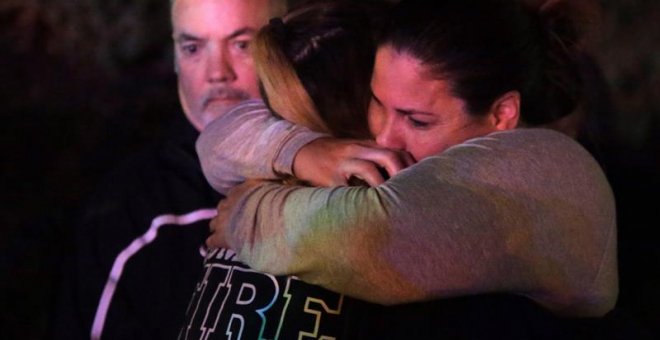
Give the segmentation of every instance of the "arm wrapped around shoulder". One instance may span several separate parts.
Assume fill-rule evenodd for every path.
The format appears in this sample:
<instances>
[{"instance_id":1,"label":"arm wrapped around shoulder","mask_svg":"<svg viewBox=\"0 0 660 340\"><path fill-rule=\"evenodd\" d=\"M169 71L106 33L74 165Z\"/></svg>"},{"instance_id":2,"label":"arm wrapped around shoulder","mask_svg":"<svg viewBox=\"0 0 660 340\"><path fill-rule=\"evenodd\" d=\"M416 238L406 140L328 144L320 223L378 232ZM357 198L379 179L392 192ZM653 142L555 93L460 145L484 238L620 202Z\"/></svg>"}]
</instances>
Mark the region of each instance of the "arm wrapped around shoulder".
<instances>
[{"instance_id":1,"label":"arm wrapped around shoulder","mask_svg":"<svg viewBox=\"0 0 660 340\"><path fill-rule=\"evenodd\" d=\"M302 146L316 139L327 136L325 134L317 133L275 117L261 100L250 100L242 103L209 124L202 132L196 143L196 148L205 177L212 187L222 194L226 194L231 188L243 182L248 178L259 179L279 179L292 175L293 160L296 153Z\"/></svg>"}]
</instances>

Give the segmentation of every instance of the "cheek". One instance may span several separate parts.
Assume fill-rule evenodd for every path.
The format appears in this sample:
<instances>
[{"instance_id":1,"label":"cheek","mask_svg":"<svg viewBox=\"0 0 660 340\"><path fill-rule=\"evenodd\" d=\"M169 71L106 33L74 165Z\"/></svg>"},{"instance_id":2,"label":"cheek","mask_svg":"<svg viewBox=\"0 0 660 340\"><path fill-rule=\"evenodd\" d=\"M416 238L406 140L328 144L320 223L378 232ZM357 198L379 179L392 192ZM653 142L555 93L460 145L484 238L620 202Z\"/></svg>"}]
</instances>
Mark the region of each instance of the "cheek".
<instances>
[{"instance_id":1,"label":"cheek","mask_svg":"<svg viewBox=\"0 0 660 340\"><path fill-rule=\"evenodd\" d=\"M180 85L181 84L187 88L193 88L195 84L202 82L203 78L202 79L203 71L198 63L187 61L178 61L177 64L177 74Z\"/></svg>"},{"instance_id":2,"label":"cheek","mask_svg":"<svg viewBox=\"0 0 660 340\"><path fill-rule=\"evenodd\" d=\"M246 77L248 76L257 75L254 67L254 63L252 62L252 58L242 56L234 59L232 66L237 72Z\"/></svg>"},{"instance_id":3,"label":"cheek","mask_svg":"<svg viewBox=\"0 0 660 340\"><path fill-rule=\"evenodd\" d=\"M368 124L369 130L374 138L378 135L381 129L382 123L382 115L378 113L376 108L374 104L370 104L368 110L367 118L368 120Z\"/></svg>"},{"instance_id":4,"label":"cheek","mask_svg":"<svg viewBox=\"0 0 660 340\"><path fill-rule=\"evenodd\" d=\"M195 84L198 83L193 75L184 68L182 68L179 73L178 78L179 76L179 83L182 91L184 95L190 99L195 99L190 97L196 97L196 88Z\"/></svg>"},{"instance_id":5,"label":"cheek","mask_svg":"<svg viewBox=\"0 0 660 340\"><path fill-rule=\"evenodd\" d=\"M242 89L247 91L252 97L259 97L260 95L258 84L258 77L251 58L248 60L244 60L237 63L234 67L237 77L236 83L238 87Z\"/></svg>"},{"instance_id":6,"label":"cheek","mask_svg":"<svg viewBox=\"0 0 660 340\"><path fill-rule=\"evenodd\" d=\"M418 161L431 156L439 154L447 148L447 142L437 134L430 131L423 133L415 133L413 137L408 138L409 151L413 156Z\"/></svg>"},{"instance_id":7,"label":"cheek","mask_svg":"<svg viewBox=\"0 0 660 340\"><path fill-rule=\"evenodd\" d=\"M186 108L192 111L198 111L201 107L201 102L204 95L204 82L197 77L195 71L181 65L178 75L179 97Z\"/></svg>"}]
</instances>

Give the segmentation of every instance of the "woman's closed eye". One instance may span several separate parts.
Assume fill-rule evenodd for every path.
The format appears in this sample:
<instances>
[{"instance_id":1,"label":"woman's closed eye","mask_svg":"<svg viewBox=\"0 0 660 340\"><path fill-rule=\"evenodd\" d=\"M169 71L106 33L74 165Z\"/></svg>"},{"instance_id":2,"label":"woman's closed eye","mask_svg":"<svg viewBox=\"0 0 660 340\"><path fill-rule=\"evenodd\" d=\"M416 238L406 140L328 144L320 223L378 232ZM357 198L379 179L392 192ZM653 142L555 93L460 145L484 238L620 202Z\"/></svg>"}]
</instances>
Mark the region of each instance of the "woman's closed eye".
<instances>
[{"instance_id":1,"label":"woman's closed eye","mask_svg":"<svg viewBox=\"0 0 660 340\"><path fill-rule=\"evenodd\" d=\"M406 117L408 118L407 119L413 127L418 128L426 128L430 126L430 124L431 123L416 119L411 115L410 115Z\"/></svg>"}]
</instances>

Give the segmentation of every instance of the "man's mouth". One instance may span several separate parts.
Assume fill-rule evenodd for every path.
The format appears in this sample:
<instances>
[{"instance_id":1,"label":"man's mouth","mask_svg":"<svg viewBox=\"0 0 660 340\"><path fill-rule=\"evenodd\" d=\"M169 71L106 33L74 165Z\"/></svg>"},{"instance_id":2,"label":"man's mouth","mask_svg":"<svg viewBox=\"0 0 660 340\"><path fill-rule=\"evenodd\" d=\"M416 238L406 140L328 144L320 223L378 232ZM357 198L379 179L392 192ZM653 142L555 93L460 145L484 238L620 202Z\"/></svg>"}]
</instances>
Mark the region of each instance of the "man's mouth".
<instances>
[{"instance_id":1,"label":"man's mouth","mask_svg":"<svg viewBox=\"0 0 660 340\"><path fill-rule=\"evenodd\" d=\"M234 89L221 89L212 92L203 102L205 108L211 105L217 104L221 105L234 104L238 102L250 98L247 94L241 91Z\"/></svg>"},{"instance_id":2,"label":"man's mouth","mask_svg":"<svg viewBox=\"0 0 660 340\"><path fill-rule=\"evenodd\" d=\"M206 99L204 106L206 107L215 104L225 104L235 102L239 100L238 98L234 97L214 97Z\"/></svg>"}]
</instances>

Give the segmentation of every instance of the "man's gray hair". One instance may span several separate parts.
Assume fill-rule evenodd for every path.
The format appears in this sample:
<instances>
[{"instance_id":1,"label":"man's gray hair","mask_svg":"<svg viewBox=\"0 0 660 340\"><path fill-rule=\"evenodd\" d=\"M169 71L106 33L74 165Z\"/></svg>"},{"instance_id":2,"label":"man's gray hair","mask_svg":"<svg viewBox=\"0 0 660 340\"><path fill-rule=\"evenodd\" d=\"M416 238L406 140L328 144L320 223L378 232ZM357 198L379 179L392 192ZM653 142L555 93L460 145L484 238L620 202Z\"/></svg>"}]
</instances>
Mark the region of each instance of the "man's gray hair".
<instances>
[{"instance_id":1,"label":"man's gray hair","mask_svg":"<svg viewBox=\"0 0 660 340\"><path fill-rule=\"evenodd\" d=\"M287 12L289 5L289 0L269 0L270 10L270 17L279 17L283 16ZM170 8L170 10L173 6L175 1L178 1L176 0L169 0ZM295 0L293 1L296 2Z\"/></svg>"}]
</instances>

